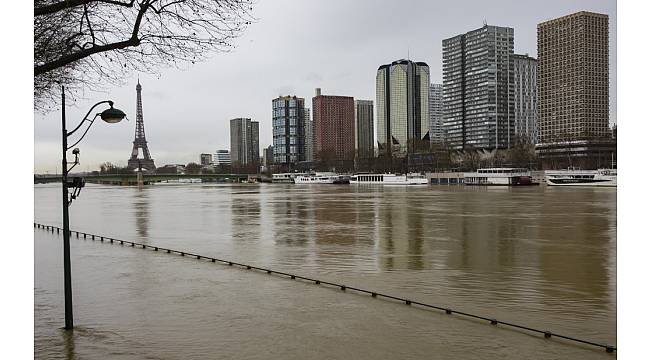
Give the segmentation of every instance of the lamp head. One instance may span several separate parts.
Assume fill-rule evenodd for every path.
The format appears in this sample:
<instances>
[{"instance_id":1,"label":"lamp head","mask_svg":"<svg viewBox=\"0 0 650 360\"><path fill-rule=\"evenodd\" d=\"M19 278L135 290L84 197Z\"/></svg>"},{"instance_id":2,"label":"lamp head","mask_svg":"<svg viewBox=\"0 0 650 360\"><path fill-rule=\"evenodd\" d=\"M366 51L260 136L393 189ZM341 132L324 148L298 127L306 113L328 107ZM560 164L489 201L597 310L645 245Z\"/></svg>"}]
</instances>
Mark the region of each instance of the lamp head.
<instances>
[{"instance_id":1,"label":"lamp head","mask_svg":"<svg viewBox=\"0 0 650 360\"><path fill-rule=\"evenodd\" d=\"M121 121L126 115L123 111L119 110L120 109L113 108L113 101L109 102L110 108L105 110L104 111L100 113L101 119L108 123L117 123Z\"/></svg>"}]
</instances>

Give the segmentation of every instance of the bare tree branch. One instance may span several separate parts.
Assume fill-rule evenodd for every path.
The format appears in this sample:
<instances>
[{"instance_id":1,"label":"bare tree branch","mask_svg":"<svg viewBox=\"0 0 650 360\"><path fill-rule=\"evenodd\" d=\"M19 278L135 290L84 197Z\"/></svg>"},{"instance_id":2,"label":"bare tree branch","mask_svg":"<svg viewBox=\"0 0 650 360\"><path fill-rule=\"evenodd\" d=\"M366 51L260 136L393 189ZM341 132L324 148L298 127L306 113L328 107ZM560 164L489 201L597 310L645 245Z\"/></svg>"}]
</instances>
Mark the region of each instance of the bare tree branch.
<instances>
[{"instance_id":1,"label":"bare tree branch","mask_svg":"<svg viewBox=\"0 0 650 360\"><path fill-rule=\"evenodd\" d=\"M118 84L131 72L155 72L162 67L173 66L205 60L211 52L227 52L233 49L235 40L254 19L251 14L254 0L34 0L34 70L35 108L47 108L52 100L56 101L57 86L64 83L71 89L95 89L102 84Z\"/></svg>"},{"instance_id":2,"label":"bare tree branch","mask_svg":"<svg viewBox=\"0 0 650 360\"><path fill-rule=\"evenodd\" d=\"M82 5L88 4L92 2L102 2L110 4L130 7L134 5L135 0L132 0L128 2L123 2L115 0L68 0L60 1L45 5L39 5L39 3L46 3L47 1L40 0L35 1L34 14L36 16L46 15L60 11L66 8Z\"/></svg>"}]
</instances>

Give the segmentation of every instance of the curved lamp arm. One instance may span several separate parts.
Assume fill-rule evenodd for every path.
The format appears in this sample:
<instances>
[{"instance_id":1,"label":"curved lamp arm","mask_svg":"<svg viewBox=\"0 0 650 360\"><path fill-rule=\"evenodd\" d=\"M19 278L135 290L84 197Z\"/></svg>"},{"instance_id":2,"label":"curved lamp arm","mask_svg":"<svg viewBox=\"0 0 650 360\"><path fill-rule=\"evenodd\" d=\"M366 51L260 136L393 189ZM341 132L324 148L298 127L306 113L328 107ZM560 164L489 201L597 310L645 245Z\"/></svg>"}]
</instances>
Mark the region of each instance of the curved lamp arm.
<instances>
[{"instance_id":1,"label":"curved lamp arm","mask_svg":"<svg viewBox=\"0 0 650 360\"><path fill-rule=\"evenodd\" d=\"M66 134L67 137L71 136L71 135L77 131L86 120L91 121L87 119L89 118L88 117L94 108L101 104L106 103L108 103L112 108L113 106L113 101L109 100L104 100L106 101L101 101L92 106L90 110L88 112L84 117L82 121L78 124L76 128ZM92 123L96 117L96 115L91 122Z\"/></svg>"},{"instance_id":2,"label":"curved lamp arm","mask_svg":"<svg viewBox=\"0 0 650 360\"><path fill-rule=\"evenodd\" d=\"M90 121L90 123L84 132L78 140L73 144L69 146L68 146L66 150L69 150L76 146L85 136L94 122L97 117L101 115L100 114L96 114L93 118L92 120L84 119L80 125L84 123L85 120ZM80 127L78 126L73 132L77 130ZM71 132L70 134L67 136L70 136Z\"/></svg>"}]
</instances>

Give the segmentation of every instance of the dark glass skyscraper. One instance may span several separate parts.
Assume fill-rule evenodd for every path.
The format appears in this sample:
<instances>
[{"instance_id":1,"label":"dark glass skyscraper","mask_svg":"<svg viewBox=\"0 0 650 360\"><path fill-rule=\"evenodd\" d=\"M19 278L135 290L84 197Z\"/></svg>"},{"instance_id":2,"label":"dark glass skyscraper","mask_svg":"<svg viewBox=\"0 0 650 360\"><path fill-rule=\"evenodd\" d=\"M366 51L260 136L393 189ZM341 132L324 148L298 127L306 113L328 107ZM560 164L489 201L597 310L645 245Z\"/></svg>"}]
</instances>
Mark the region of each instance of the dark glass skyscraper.
<instances>
[{"instance_id":1,"label":"dark glass skyscraper","mask_svg":"<svg viewBox=\"0 0 650 360\"><path fill-rule=\"evenodd\" d=\"M457 150L470 148L490 150L508 148L514 136L514 109L513 102L514 78L512 57L514 53L514 32L513 28L485 25L478 29L443 40L443 80L444 124L448 143L452 148Z\"/></svg>"},{"instance_id":2,"label":"dark glass skyscraper","mask_svg":"<svg viewBox=\"0 0 650 360\"><path fill-rule=\"evenodd\" d=\"M305 140L304 129L305 113L304 98L299 98L295 96L281 96L272 100L273 141L273 162L277 165L284 165L295 164L301 161L305 161Z\"/></svg>"},{"instance_id":3,"label":"dark glass skyscraper","mask_svg":"<svg viewBox=\"0 0 650 360\"><path fill-rule=\"evenodd\" d=\"M520 55L516 54L513 56L514 68L514 111L515 135L523 138L534 145L537 141L538 116L537 108L537 60L526 55Z\"/></svg>"},{"instance_id":4,"label":"dark glass skyscraper","mask_svg":"<svg viewBox=\"0 0 650 360\"><path fill-rule=\"evenodd\" d=\"M259 164L259 123L247 118L238 118L230 120L231 150L230 148L231 161L233 166L247 166Z\"/></svg>"},{"instance_id":5,"label":"dark glass skyscraper","mask_svg":"<svg viewBox=\"0 0 650 360\"><path fill-rule=\"evenodd\" d=\"M443 143L445 140L445 134L443 126L443 88L442 84L430 84L429 89L429 110L430 122L429 129L430 139L432 143Z\"/></svg>"},{"instance_id":6,"label":"dark glass skyscraper","mask_svg":"<svg viewBox=\"0 0 650 360\"><path fill-rule=\"evenodd\" d=\"M373 100L355 100L355 139L356 157L359 159L370 159L374 157L374 133Z\"/></svg>"}]
</instances>

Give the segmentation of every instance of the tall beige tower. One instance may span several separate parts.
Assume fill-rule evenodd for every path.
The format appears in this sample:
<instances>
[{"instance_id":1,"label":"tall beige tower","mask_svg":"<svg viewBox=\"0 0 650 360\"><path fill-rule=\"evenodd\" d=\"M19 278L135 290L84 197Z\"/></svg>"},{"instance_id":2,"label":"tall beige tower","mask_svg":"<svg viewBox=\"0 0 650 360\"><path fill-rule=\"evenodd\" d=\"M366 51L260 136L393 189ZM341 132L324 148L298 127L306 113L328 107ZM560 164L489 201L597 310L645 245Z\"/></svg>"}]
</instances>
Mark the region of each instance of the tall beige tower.
<instances>
[{"instance_id":1,"label":"tall beige tower","mask_svg":"<svg viewBox=\"0 0 650 360\"><path fill-rule=\"evenodd\" d=\"M423 62L416 62L402 59L380 66L376 73L377 141L380 154L403 157L408 153L414 153L420 150L428 150L430 140L429 127L429 66Z\"/></svg>"},{"instance_id":2,"label":"tall beige tower","mask_svg":"<svg viewBox=\"0 0 650 360\"><path fill-rule=\"evenodd\" d=\"M562 157L587 158L608 150L601 144L611 140L609 129L609 38L608 15L582 11L538 24L538 108L539 124L537 149L541 158L548 158L554 156Z\"/></svg>"}]
</instances>

